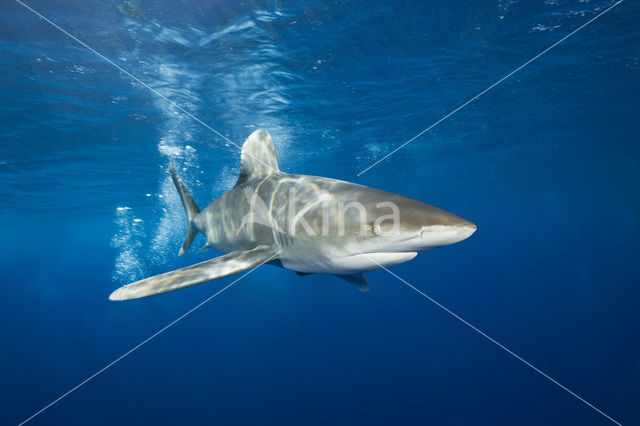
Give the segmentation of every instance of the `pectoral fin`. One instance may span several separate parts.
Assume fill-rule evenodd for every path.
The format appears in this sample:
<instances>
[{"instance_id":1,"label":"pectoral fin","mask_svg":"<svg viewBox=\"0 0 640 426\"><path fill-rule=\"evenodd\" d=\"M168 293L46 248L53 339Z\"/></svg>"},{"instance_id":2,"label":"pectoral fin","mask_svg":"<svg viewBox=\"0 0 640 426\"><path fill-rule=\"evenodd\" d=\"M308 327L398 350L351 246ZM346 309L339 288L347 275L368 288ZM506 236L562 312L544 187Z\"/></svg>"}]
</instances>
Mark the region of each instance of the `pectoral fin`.
<instances>
[{"instance_id":1,"label":"pectoral fin","mask_svg":"<svg viewBox=\"0 0 640 426\"><path fill-rule=\"evenodd\" d=\"M151 277L126 285L116 290L109 296L109 300L126 300L144 297L156 294L168 292L230 275L255 267L277 256L277 248L270 246L259 246L247 251L235 251L213 259L187 267Z\"/></svg>"},{"instance_id":2,"label":"pectoral fin","mask_svg":"<svg viewBox=\"0 0 640 426\"><path fill-rule=\"evenodd\" d=\"M363 292L367 292L371 290L367 279L364 273L360 271L360 273L347 274L341 275L334 275L337 277L347 281Z\"/></svg>"}]
</instances>

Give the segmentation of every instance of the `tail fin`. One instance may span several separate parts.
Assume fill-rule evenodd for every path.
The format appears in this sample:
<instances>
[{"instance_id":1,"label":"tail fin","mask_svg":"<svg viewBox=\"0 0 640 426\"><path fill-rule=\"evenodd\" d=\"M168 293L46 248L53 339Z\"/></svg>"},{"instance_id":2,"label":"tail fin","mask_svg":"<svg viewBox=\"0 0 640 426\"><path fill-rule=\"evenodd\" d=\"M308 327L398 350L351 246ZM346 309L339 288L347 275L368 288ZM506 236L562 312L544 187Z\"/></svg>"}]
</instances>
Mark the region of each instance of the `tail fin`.
<instances>
[{"instance_id":1,"label":"tail fin","mask_svg":"<svg viewBox=\"0 0 640 426\"><path fill-rule=\"evenodd\" d=\"M172 179L181 199L187 215L188 223L187 234L178 255L181 256L188 250L198 233L198 231L193 222L194 218L199 214L200 210L193 199L187 188L180 178L175 170L173 163L172 161L169 168Z\"/></svg>"}]
</instances>

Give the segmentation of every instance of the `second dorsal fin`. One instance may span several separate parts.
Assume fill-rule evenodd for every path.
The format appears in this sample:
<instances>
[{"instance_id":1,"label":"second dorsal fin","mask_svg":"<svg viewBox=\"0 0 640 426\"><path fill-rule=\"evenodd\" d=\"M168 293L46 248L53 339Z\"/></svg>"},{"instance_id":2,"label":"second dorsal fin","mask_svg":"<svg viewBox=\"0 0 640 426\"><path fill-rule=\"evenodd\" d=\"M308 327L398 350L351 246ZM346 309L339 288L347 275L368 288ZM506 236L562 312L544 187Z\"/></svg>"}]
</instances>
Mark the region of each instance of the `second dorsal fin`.
<instances>
[{"instance_id":1,"label":"second dorsal fin","mask_svg":"<svg viewBox=\"0 0 640 426\"><path fill-rule=\"evenodd\" d=\"M268 175L280 172L277 157L272 138L266 130L260 129L253 132L247 139L242 146L241 159L241 171L236 187L250 181L262 179Z\"/></svg>"}]
</instances>

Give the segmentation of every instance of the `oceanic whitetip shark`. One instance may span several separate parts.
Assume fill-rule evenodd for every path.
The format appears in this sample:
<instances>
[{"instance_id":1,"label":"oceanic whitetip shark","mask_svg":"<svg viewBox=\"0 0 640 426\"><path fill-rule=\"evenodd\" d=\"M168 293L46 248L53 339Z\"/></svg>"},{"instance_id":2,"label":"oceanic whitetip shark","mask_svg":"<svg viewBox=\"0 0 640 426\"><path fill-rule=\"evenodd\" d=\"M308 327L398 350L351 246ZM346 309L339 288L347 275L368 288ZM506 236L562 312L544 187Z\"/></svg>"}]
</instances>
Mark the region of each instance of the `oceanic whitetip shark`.
<instances>
[{"instance_id":1,"label":"oceanic whitetip shark","mask_svg":"<svg viewBox=\"0 0 640 426\"><path fill-rule=\"evenodd\" d=\"M370 290L364 272L409 261L422 251L459 242L471 236L477 228L473 223L458 216L414 199L352 183L323 177L281 173L271 135L265 130L256 130L243 144L241 152L241 173L235 186L201 211L171 164L170 173L185 208L188 222L186 237L178 255L184 255L199 232L206 237L206 246L227 254L190 266L151 277L120 287L109 296L110 300L134 299L175 290L237 273L267 263L295 271L300 275L315 274L332 274L344 279L363 291Z\"/></svg>"}]
</instances>

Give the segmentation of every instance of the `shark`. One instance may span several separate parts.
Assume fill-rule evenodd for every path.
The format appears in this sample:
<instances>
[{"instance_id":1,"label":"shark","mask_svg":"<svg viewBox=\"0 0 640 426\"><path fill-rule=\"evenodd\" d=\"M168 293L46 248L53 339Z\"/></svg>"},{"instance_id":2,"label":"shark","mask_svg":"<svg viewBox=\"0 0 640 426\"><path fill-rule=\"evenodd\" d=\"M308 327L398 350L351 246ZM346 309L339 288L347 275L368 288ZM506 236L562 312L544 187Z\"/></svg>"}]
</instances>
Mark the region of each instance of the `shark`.
<instances>
[{"instance_id":1,"label":"shark","mask_svg":"<svg viewBox=\"0 0 640 426\"><path fill-rule=\"evenodd\" d=\"M422 251L457 243L470 237L477 229L474 223L454 214L417 200L397 194L331 178L286 173L281 171L272 138L266 130L253 131L241 147L241 174L234 187L210 203L204 210L200 210L171 161L169 172L185 209L187 221L186 237L177 255L182 256L187 252L198 234L202 233L207 240L202 249L211 248L225 254L213 259L137 281L121 287L110 294L109 299L116 301L134 299L172 291L246 271L266 263L294 271L299 275L328 274L339 277L365 292L371 289L364 273L409 261Z\"/></svg>"}]
</instances>

